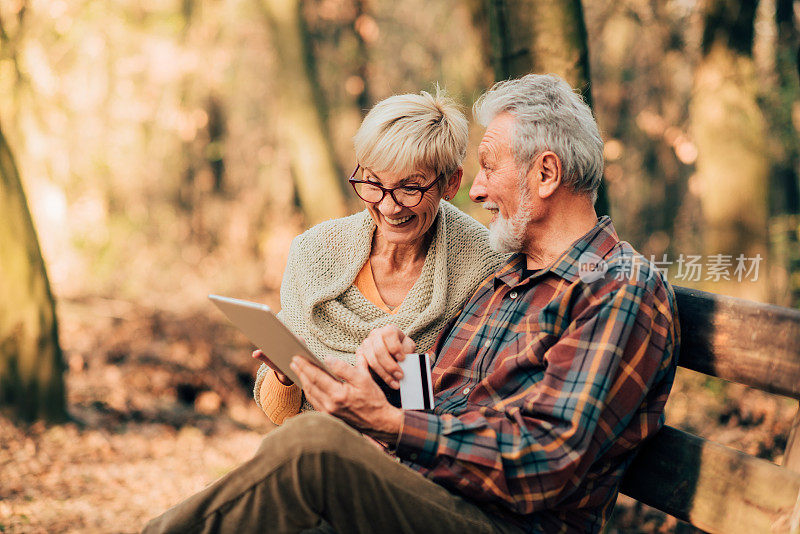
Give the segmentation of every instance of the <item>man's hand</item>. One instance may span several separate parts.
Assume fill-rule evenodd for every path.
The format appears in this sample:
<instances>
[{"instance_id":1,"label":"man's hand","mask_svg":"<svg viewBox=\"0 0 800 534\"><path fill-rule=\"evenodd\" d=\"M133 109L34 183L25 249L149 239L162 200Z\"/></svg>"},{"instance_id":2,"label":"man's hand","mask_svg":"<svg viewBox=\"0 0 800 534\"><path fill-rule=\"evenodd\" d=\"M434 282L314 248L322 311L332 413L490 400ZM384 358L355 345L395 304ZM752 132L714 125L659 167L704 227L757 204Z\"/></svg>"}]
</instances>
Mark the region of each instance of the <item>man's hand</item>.
<instances>
[{"instance_id":1,"label":"man's hand","mask_svg":"<svg viewBox=\"0 0 800 534\"><path fill-rule=\"evenodd\" d=\"M326 360L326 365L344 381L339 382L317 367L296 355L292 360L291 367L300 379L306 397L318 411L336 416L362 432L386 443L394 444L398 438L403 416L403 411L389 404L384 394L371 377L366 360L359 356L355 367L335 359Z\"/></svg>"},{"instance_id":2,"label":"man's hand","mask_svg":"<svg viewBox=\"0 0 800 534\"><path fill-rule=\"evenodd\" d=\"M413 353L416 348L415 342L394 325L388 325L371 331L356 352L356 357L365 359L370 367L386 384L395 389L399 389L399 380L403 378L403 373L397 362L405 360L405 355Z\"/></svg>"}]
</instances>

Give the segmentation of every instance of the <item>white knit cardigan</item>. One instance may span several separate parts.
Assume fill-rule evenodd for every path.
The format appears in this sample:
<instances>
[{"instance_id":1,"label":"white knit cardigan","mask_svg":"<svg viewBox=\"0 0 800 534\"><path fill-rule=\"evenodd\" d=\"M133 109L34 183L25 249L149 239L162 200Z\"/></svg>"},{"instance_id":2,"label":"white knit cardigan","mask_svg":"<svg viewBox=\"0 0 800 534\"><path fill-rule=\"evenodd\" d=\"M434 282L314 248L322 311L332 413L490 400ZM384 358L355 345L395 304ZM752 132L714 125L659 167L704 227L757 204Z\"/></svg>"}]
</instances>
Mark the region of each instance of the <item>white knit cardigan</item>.
<instances>
[{"instance_id":1,"label":"white knit cardigan","mask_svg":"<svg viewBox=\"0 0 800 534\"><path fill-rule=\"evenodd\" d=\"M366 210L350 216L320 223L297 237L292 242L281 288L281 319L295 334L304 339L313 353L323 359L334 357L353 364L356 350L371 330L389 324L394 324L415 341L420 352L428 351L445 325L458 314L479 284L509 257L490 250L487 228L446 201L441 201L435 223L434 233L420 276L394 314L386 313L363 296L353 283L369 256L376 224ZM253 391L256 402L260 407L259 390L269 367L261 364Z\"/></svg>"}]
</instances>

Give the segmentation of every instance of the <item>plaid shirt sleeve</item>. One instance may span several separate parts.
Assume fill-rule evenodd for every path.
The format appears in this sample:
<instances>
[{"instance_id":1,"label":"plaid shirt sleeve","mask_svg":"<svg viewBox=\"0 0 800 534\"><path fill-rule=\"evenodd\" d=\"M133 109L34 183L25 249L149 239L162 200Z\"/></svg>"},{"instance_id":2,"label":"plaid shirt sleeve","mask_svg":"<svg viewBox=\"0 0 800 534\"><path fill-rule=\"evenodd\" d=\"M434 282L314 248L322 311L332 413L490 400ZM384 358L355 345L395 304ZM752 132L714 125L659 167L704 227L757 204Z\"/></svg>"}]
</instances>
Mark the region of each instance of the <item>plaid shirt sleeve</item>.
<instances>
[{"instance_id":1,"label":"plaid shirt sleeve","mask_svg":"<svg viewBox=\"0 0 800 534\"><path fill-rule=\"evenodd\" d=\"M672 337L674 327L665 287L624 281L609 281L593 284L576 283L566 290L551 323L544 329L533 314L517 327L528 327L529 333L520 351L495 362L480 386L487 388L489 403L469 406L459 415L406 411L397 444L397 456L425 467L429 478L478 502L491 502L520 515L554 507L577 489L593 462L629 435L631 425L644 438L664 422L661 412L651 418L639 412L652 385L666 376L672 360ZM512 384L510 396L496 394L500 383Z\"/></svg>"}]
</instances>

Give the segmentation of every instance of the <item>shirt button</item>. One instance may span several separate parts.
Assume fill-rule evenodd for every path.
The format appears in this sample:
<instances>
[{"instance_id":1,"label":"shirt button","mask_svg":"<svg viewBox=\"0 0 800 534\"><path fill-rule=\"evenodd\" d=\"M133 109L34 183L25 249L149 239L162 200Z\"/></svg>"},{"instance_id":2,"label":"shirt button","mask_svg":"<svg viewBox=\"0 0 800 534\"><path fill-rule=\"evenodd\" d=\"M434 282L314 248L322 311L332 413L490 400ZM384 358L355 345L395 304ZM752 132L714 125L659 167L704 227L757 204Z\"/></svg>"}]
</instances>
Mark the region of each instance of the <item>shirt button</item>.
<instances>
[{"instance_id":1,"label":"shirt button","mask_svg":"<svg viewBox=\"0 0 800 534\"><path fill-rule=\"evenodd\" d=\"M409 456L412 461L416 460L418 457L419 456L415 453L411 453Z\"/></svg>"},{"instance_id":2,"label":"shirt button","mask_svg":"<svg viewBox=\"0 0 800 534\"><path fill-rule=\"evenodd\" d=\"M519 294L515 291L512 291L509 295L511 299L516 299L518 295Z\"/></svg>"},{"instance_id":3,"label":"shirt button","mask_svg":"<svg viewBox=\"0 0 800 534\"><path fill-rule=\"evenodd\" d=\"M469 388L471 387L466 387L463 391L463 395L468 395L471 389Z\"/></svg>"},{"instance_id":4,"label":"shirt button","mask_svg":"<svg viewBox=\"0 0 800 534\"><path fill-rule=\"evenodd\" d=\"M484 343L484 347L489 348L491 344L491 340L489 340L487 339Z\"/></svg>"}]
</instances>

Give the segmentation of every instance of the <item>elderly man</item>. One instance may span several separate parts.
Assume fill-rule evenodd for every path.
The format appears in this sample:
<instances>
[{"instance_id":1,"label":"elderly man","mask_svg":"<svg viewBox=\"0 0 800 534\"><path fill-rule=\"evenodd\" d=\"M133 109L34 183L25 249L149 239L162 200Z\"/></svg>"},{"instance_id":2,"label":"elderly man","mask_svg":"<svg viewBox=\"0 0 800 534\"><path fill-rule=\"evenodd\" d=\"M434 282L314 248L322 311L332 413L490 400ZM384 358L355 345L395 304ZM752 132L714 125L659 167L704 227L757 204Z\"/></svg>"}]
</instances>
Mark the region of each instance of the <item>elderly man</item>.
<instances>
[{"instance_id":1,"label":"elderly man","mask_svg":"<svg viewBox=\"0 0 800 534\"><path fill-rule=\"evenodd\" d=\"M679 340L674 295L660 273L617 236L609 217L597 218L593 205L602 174L602 141L588 105L556 76L531 75L497 84L475 104L475 116L487 128L479 149L480 168L469 195L492 213L491 238L496 249L516 253L497 273L487 279L436 343L434 412L400 410L390 405L370 376L370 367L388 382L401 371L396 361L415 348L412 340L391 326L372 332L362 345L356 367L334 361L330 367L344 379L339 383L297 357L292 364L301 379L307 397L321 413L300 415L268 435L254 458L213 485L148 524L149 531L298 532L315 527L340 533L363 532L599 532L613 507L621 477L641 442L662 426L664 406L673 381ZM361 437L359 431L386 443L385 452Z\"/></svg>"}]
</instances>

